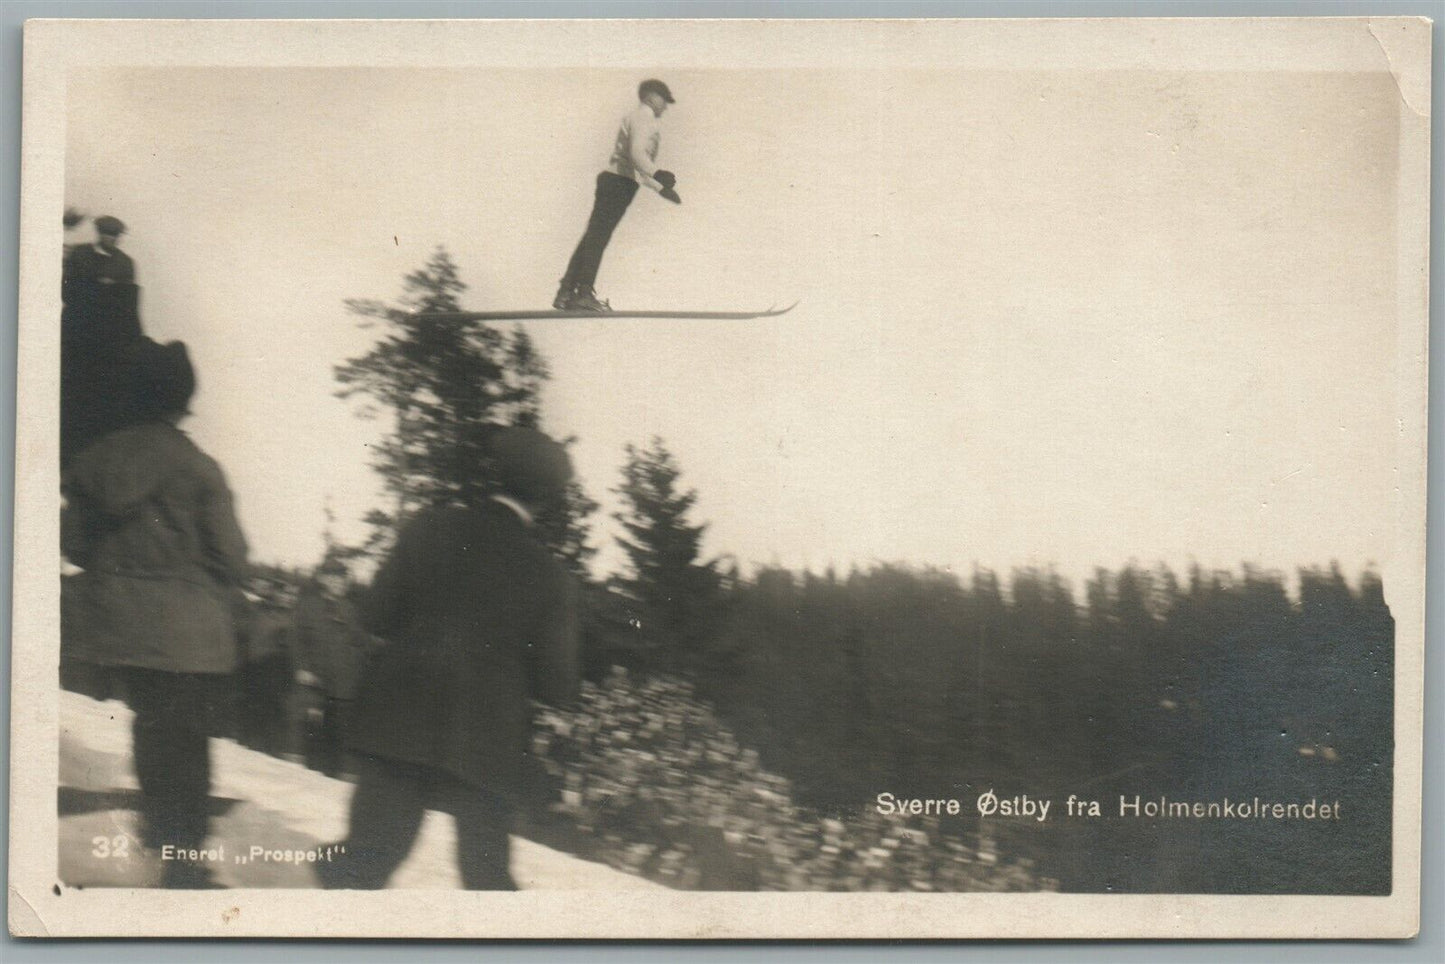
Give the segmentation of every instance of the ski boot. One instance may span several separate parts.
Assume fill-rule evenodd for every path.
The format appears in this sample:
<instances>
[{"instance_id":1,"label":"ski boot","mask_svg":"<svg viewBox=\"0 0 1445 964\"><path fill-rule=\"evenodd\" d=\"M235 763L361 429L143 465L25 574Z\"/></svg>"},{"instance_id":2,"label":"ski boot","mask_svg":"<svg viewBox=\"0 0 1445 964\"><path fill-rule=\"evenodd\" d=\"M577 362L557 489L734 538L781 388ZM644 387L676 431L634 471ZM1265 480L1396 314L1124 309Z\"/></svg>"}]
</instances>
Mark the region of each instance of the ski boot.
<instances>
[{"instance_id":1,"label":"ski boot","mask_svg":"<svg viewBox=\"0 0 1445 964\"><path fill-rule=\"evenodd\" d=\"M571 304L576 292L576 285L564 279L560 285L552 305L555 310L562 311L569 310Z\"/></svg>"},{"instance_id":2,"label":"ski boot","mask_svg":"<svg viewBox=\"0 0 1445 964\"><path fill-rule=\"evenodd\" d=\"M578 311L606 313L612 310L608 302L597 298L595 291L591 286L577 286L568 302L568 309Z\"/></svg>"}]
</instances>

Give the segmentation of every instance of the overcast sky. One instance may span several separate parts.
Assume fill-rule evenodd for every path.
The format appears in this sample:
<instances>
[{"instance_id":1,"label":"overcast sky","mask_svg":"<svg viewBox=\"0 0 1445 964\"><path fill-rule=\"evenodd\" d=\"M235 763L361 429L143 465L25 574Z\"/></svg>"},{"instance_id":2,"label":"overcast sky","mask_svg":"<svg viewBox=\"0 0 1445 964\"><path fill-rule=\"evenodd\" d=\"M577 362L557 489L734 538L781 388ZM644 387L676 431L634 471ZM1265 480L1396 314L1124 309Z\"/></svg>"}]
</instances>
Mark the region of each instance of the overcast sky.
<instances>
[{"instance_id":1,"label":"overcast sky","mask_svg":"<svg viewBox=\"0 0 1445 964\"><path fill-rule=\"evenodd\" d=\"M1353 574L1391 545L1396 458L1396 91L1389 74L883 71L661 71L679 101L664 119L660 163L679 174L680 208L641 191L610 245L597 287L615 306L730 310L801 301L782 319L743 323L619 320L533 323L529 329L554 369L543 416L550 431L580 437L573 453L587 491L602 502L593 542L608 546L623 444L660 435L677 455L709 529L708 552L796 567L894 561L955 567L1053 564L1073 578L1127 561L1292 567L1337 559ZM304 565L318 560L328 496L343 539L360 538L359 517L382 500L366 452L378 429L333 396L332 365L364 351L372 338L342 308L345 297L395 298L403 276L443 243L460 265L473 309L546 308L590 209L592 186L642 74L619 71L161 68L71 73L66 201L92 215L116 214L131 228L122 242L137 262L146 332L190 344L201 384L188 430L228 473L256 559Z\"/></svg>"}]
</instances>

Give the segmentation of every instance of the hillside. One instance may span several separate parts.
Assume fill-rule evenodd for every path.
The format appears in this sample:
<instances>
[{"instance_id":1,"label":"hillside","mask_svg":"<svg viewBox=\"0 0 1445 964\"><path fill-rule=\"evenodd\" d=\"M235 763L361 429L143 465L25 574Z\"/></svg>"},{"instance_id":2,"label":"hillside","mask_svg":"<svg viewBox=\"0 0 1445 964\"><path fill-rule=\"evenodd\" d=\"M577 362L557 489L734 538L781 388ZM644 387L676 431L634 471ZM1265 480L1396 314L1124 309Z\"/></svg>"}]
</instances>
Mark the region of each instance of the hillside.
<instances>
[{"instance_id":1,"label":"hillside","mask_svg":"<svg viewBox=\"0 0 1445 964\"><path fill-rule=\"evenodd\" d=\"M150 886L159 878L159 860L141 855L135 843L137 787L130 763L130 710L118 701L99 702L69 691L60 693L60 878L70 886ZM213 740L213 846L225 844L228 858L216 865L217 880L231 887L316 887L310 867L278 861L237 863L233 856L257 845L271 851L307 851L343 837L351 786L295 764L248 750L229 740ZM602 890L663 889L661 885L518 838L513 839L513 873L522 889L563 890ZM457 888L460 884L454 863L453 829L448 816L429 813L415 849L392 883L400 888ZM95 856L106 849L111 856Z\"/></svg>"}]
</instances>

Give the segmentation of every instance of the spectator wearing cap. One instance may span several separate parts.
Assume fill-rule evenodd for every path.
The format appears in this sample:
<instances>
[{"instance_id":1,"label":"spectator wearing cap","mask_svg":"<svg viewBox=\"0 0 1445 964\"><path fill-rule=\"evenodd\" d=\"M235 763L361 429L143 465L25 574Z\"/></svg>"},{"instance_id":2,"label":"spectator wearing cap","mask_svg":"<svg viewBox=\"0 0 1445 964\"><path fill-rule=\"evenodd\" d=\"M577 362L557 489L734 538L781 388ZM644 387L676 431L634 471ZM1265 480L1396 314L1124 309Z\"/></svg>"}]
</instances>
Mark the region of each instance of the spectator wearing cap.
<instances>
[{"instance_id":1,"label":"spectator wearing cap","mask_svg":"<svg viewBox=\"0 0 1445 964\"><path fill-rule=\"evenodd\" d=\"M440 507L419 513L401 530L394 549L377 574L362 607L367 628L385 640L363 676L348 741L358 778L351 804L345 858L316 866L324 887L370 889L382 888L412 847L426 809L450 811L455 817L460 874L466 889L515 890L509 870L509 834L513 812L523 791L530 741L532 699L558 704L575 698L580 683L575 587L565 568L539 541L532 523L537 508L559 496L572 472L564 447L533 429L503 428L492 436L490 461L501 491L478 507Z\"/></svg>"},{"instance_id":2,"label":"spectator wearing cap","mask_svg":"<svg viewBox=\"0 0 1445 964\"><path fill-rule=\"evenodd\" d=\"M63 284L79 281L105 284L135 284L135 268L133 260L119 247L119 239L126 231L125 225L117 218L105 214L93 220L98 238L94 244L78 245L70 250L63 267Z\"/></svg>"},{"instance_id":3,"label":"spectator wearing cap","mask_svg":"<svg viewBox=\"0 0 1445 964\"><path fill-rule=\"evenodd\" d=\"M349 573L341 560L331 555L318 568L314 578L299 594L294 612L293 630L294 650L297 663L296 683L310 699L306 700L305 747L307 765L333 777L343 773L343 735L355 700L358 683L372 645L372 637L363 629L354 605L346 596Z\"/></svg>"},{"instance_id":4,"label":"spectator wearing cap","mask_svg":"<svg viewBox=\"0 0 1445 964\"><path fill-rule=\"evenodd\" d=\"M210 770L208 736L227 704L229 677L238 663L232 604L234 589L244 574L247 547L233 510L232 496L220 467L179 429L196 384L184 344L140 340L127 351L124 365L135 422L98 440L74 456L63 479L62 549L84 572L67 581L68 598L62 600L62 648L74 659L115 669L134 711L133 754L141 794L142 843L153 850L169 845L183 852L201 849L207 835ZM165 887L208 887L210 874L204 866L179 859L163 861Z\"/></svg>"},{"instance_id":5,"label":"spectator wearing cap","mask_svg":"<svg viewBox=\"0 0 1445 964\"><path fill-rule=\"evenodd\" d=\"M116 244L125 227L117 218L105 216L94 219L99 241L67 246L62 275L61 354L61 444L62 466L87 443L129 422L120 396L124 379L120 359L142 335L134 263ZM80 214L68 210L65 219L67 230L80 223Z\"/></svg>"},{"instance_id":6,"label":"spectator wearing cap","mask_svg":"<svg viewBox=\"0 0 1445 964\"><path fill-rule=\"evenodd\" d=\"M254 576L248 582L242 598L237 601L238 640L242 651L237 676L237 719L240 743L271 755L295 754L303 745L302 737L292 738L290 710L296 675L292 654L293 618L284 599L287 590L281 582L263 576Z\"/></svg>"},{"instance_id":7,"label":"spectator wearing cap","mask_svg":"<svg viewBox=\"0 0 1445 964\"><path fill-rule=\"evenodd\" d=\"M676 175L656 166L661 134L660 119L674 99L667 85L660 80L650 79L642 82L638 89L639 106L623 117L607 167L597 176L593 208L587 226L570 260L553 303L557 310L609 311L610 305L596 297L595 282L606 247L641 184L673 203L681 203L675 190Z\"/></svg>"}]
</instances>

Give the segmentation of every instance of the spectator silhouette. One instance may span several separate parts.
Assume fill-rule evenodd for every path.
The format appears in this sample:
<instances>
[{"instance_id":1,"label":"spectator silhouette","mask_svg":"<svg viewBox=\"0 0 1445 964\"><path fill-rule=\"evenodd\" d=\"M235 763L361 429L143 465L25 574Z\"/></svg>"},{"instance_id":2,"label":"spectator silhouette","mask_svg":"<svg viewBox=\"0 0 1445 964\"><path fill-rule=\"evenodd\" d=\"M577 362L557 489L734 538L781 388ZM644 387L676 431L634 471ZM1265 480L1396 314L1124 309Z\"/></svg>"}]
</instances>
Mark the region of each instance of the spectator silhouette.
<instances>
[{"instance_id":1,"label":"spectator silhouette","mask_svg":"<svg viewBox=\"0 0 1445 964\"><path fill-rule=\"evenodd\" d=\"M246 547L222 470L178 428L196 384L184 344L140 340L123 357L128 400L137 422L97 441L73 459L62 481L67 505L62 518L62 548L69 559L85 571L65 582L68 597L62 600L62 650L73 659L116 669L135 713L133 731L134 764L142 795L142 842L149 848L173 847L182 852L201 849L207 835L210 764L208 738L225 709L238 654L231 594L244 573ZM192 888L210 886L209 869L189 859L165 860L163 886Z\"/></svg>"},{"instance_id":2,"label":"spectator silhouette","mask_svg":"<svg viewBox=\"0 0 1445 964\"><path fill-rule=\"evenodd\" d=\"M343 773L343 738L351 715L359 679L372 646L372 637L361 627L359 616L346 594L348 576L345 564L333 557L323 561L312 581L300 593L295 608L292 634L297 671L296 683L306 691L306 765L334 777Z\"/></svg>"},{"instance_id":3,"label":"spectator silhouette","mask_svg":"<svg viewBox=\"0 0 1445 964\"><path fill-rule=\"evenodd\" d=\"M119 246L119 239L126 231L125 225L117 218L107 215L96 218L94 222L98 240L90 245L78 245L71 249L64 263L63 284L87 282L104 285L135 283L135 263Z\"/></svg>"},{"instance_id":4,"label":"spectator silhouette","mask_svg":"<svg viewBox=\"0 0 1445 964\"><path fill-rule=\"evenodd\" d=\"M112 431L135 422L141 413L130 409L124 395L129 375L122 369L129 350L142 336L134 262L117 244L126 227L115 217L103 216L95 220L98 241L68 247L63 264L61 333L62 351L61 390L61 445L62 467L85 446ZM74 212L66 212L67 227L76 216Z\"/></svg>"},{"instance_id":5,"label":"spectator silhouette","mask_svg":"<svg viewBox=\"0 0 1445 964\"><path fill-rule=\"evenodd\" d=\"M285 588L262 577L253 577L237 607L241 663L237 676L238 722L239 738L244 745L274 756L299 752L300 740L293 740L288 718L291 710L290 695L294 686L295 670L292 655L292 621Z\"/></svg>"},{"instance_id":6,"label":"spectator silhouette","mask_svg":"<svg viewBox=\"0 0 1445 964\"><path fill-rule=\"evenodd\" d=\"M362 681L350 745L357 753L358 784L353 794L345 861L315 865L325 887L366 889L382 888L413 846L426 808L450 811L455 818L460 872L466 889L516 889L509 871L509 836L514 808L522 793L530 735L530 699L563 702L574 697L580 683L575 588L565 568L532 533L533 506L559 494L572 473L565 449L537 431L507 427L495 434L492 454L504 491L479 507L433 509L421 513L402 529L393 552L377 574L365 609L370 629L390 642L376 654Z\"/></svg>"}]
</instances>

